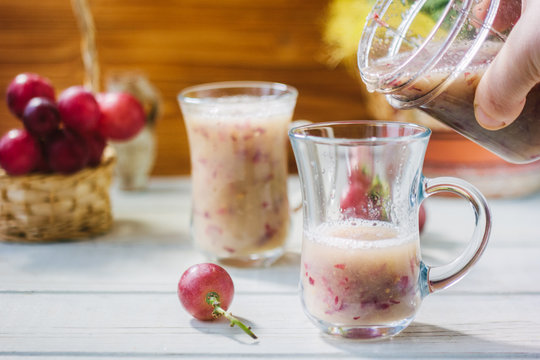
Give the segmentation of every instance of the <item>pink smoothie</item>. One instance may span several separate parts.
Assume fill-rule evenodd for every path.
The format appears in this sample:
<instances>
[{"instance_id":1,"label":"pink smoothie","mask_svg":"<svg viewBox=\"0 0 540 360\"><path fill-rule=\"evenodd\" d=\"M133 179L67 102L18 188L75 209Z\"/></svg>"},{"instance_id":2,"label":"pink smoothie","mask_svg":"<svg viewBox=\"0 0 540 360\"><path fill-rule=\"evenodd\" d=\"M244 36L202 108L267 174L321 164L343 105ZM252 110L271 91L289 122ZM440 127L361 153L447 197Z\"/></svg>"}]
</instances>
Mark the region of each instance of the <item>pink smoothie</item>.
<instances>
[{"instance_id":1,"label":"pink smoothie","mask_svg":"<svg viewBox=\"0 0 540 360\"><path fill-rule=\"evenodd\" d=\"M400 237L394 229L381 223L366 223L348 222L336 224L323 224L307 233L303 242L301 275L302 295L306 311L316 319L336 326L367 326L388 324L413 317L421 303L418 284L420 255L418 236L408 237Z\"/></svg>"},{"instance_id":2,"label":"pink smoothie","mask_svg":"<svg viewBox=\"0 0 540 360\"><path fill-rule=\"evenodd\" d=\"M284 243L288 232L289 222L289 210L287 194L287 130L292 114L290 107L277 104L261 104L259 98L244 96L219 99L221 103L214 105L217 111L186 112L185 118L190 143L193 191L192 195L193 207L192 229L196 244L199 248L219 257L241 257L281 247ZM225 115L219 111L221 107L226 107Z\"/></svg>"}]
</instances>

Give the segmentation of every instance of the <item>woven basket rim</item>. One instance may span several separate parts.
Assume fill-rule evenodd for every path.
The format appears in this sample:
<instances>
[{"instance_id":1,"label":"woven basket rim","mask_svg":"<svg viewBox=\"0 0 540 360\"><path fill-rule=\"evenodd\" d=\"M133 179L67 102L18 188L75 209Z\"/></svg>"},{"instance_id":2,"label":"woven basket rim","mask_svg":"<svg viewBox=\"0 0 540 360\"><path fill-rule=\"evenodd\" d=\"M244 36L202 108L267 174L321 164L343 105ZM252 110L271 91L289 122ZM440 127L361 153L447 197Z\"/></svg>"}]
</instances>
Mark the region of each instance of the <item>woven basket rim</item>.
<instances>
[{"instance_id":1,"label":"woven basket rim","mask_svg":"<svg viewBox=\"0 0 540 360\"><path fill-rule=\"evenodd\" d=\"M48 173L32 173L24 175L14 176L8 175L4 170L0 168L0 184L7 182L12 183L19 181L38 181L46 179L49 180L56 180L60 181L70 179L77 177L84 178L90 173L112 166L116 160L116 154L114 150L111 146L107 145L103 152L102 161L98 166L92 167L88 166L72 174Z\"/></svg>"}]
</instances>

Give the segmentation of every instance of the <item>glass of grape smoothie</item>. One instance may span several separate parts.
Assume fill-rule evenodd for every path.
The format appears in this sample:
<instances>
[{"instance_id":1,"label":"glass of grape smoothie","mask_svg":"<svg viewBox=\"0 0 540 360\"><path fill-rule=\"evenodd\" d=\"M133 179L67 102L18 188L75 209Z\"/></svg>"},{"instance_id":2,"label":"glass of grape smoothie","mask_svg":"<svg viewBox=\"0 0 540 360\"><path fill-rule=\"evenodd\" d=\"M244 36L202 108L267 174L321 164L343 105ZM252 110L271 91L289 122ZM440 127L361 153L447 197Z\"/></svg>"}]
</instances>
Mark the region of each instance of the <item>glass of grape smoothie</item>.
<instances>
[{"instance_id":1,"label":"glass of grape smoothie","mask_svg":"<svg viewBox=\"0 0 540 360\"><path fill-rule=\"evenodd\" d=\"M425 295L445 288L462 278L483 252L488 240L491 224L489 208L483 195L469 183L457 178L448 177L428 179L421 172L424 155L431 132L427 128L412 124L376 121L348 121L307 125L293 128L289 133L298 167L303 197L303 237L301 259L301 297L304 309L309 318L325 332L353 338L368 339L383 338L396 335L412 322ZM475 210L475 230L464 252L454 261L447 265L432 267L421 262L418 209L424 198L442 192L454 193L468 200Z\"/></svg>"},{"instance_id":2,"label":"glass of grape smoothie","mask_svg":"<svg viewBox=\"0 0 540 360\"><path fill-rule=\"evenodd\" d=\"M523 110L511 125L497 130L484 129L475 119L474 99L477 86L487 68L499 51L521 14L521 0L492 1L464 0L438 1L439 8L434 10L432 1L422 0L407 2L399 0L377 0L366 22L358 50L358 64L362 78L370 90L385 94L389 104L400 109L417 108L427 113L466 137L511 163L528 163L540 159L540 84L535 85L527 96Z\"/></svg>"},{"instance_id":3,"label":"glass of grape smoothie","mask_svg":"<svg viewBox=\"0 0 540 360\"><path fill-rule=\"evenodd\" d=\"M297 99L297 90L285 84L265 82L241 82L235 81L204 84L184 89L178 96L188 135L190 148L192 191L192 236L196 246L211 258L241 266L268 265L282 255L289 228L289 207L287 193L287 133Z\"/></svg>"}]
</instances>

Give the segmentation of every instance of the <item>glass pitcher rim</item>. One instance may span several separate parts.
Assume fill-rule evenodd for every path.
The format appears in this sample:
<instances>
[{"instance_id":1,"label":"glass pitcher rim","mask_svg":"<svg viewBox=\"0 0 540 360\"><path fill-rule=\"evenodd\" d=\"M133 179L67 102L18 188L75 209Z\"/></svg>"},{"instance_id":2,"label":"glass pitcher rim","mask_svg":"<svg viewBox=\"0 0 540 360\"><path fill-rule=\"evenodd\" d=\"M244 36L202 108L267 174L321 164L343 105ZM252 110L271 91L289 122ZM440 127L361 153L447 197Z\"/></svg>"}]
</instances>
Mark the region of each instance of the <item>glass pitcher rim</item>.
<instances>
[{"instance_id":1,"label":"glass pitcher rim","mask_svg":"<svg viewBox=\"0 0 540 360\"><path fill-rule=\"evenodd\" d=\"M189 94L199 91L203 91L223 89L231 89L235 88L244 89L269 89L282 91L282 93L265 95L261 96L266 101L280 100L288 97L295 98L298 96L298 90L294 87L285 83L266 81L222 81L220 82L212 82L199 84L187 87L183 89L178 93L177 98L179 102L195 104L202 104L215 102L218 97L204 97L190 96ZM235 104L243 103L241 100ZM253 103L253 99L247 102Z\"/></svg>"},{"instance_id":2,"label":"glass pitcher rim","mask_svg":"<svg viewBox=\"0 0 540 360\"><path fill-rule=\"evenodd\" d=\"M289 132L290 139L307 140L318 143L341 145L371 145L389 143L409 142L429 139L432 131L428 127L413 123L396 121L374 120L345 120L341 121L332 121L299 125L291 128ZM412 134L396 136L373 136L362 138L356 138L338 137L332 138L323 136L311 135L305 133L304 131L318 128L342 126L359 126L357 125L377 127L393 127L414 129L418 131Z\"/></svg>"},{"instance_id":3,"label":"glass pitcher rim","mask_svg":"<svg viewBox=\"0 0 540 360\"><path fill-rule=\"evenodd\" d=\"M390 4L399 2L397 0L376 0L364 25L358 46L357 57L357 66L362 80L373 90L387 95L387 99L396 108L407 109L419 106L430 101L442 93L458 75L463 72L483 45L489 33L500 34L492 29L492 25L495 19L499 6L500 0L492 0L488 6L488 10L482 25L475 37L471 39L468 49L446 78L430 91L413 100L403 101L391 95L402 88L415 83L420 76L429 72L452 47L460 32L476 0L449 0L433 28L418 48L407 53L400 61L398 66L388 73L382 73L375 76L364 70L378 61L395 58L401 42L406 38L400 34L395 38L399 40L387 53L374 60L370 60L370 52L372 51L377 29L381 26L386 27L385 23L381 22L379 13L385 14ZM461 4L455 21L449 30L445 39L437 44L438 48L421 68L409 70L410 66L434 40L435 33L441 26L444 19L452 16L450 10ZM420 8L429 0L419 0L411 4L417 11L408 11L406 17L402 18L402 22L410 25L419 12ZM395 81L404 76L405 81Z\"/></svg>"}]
</instances>

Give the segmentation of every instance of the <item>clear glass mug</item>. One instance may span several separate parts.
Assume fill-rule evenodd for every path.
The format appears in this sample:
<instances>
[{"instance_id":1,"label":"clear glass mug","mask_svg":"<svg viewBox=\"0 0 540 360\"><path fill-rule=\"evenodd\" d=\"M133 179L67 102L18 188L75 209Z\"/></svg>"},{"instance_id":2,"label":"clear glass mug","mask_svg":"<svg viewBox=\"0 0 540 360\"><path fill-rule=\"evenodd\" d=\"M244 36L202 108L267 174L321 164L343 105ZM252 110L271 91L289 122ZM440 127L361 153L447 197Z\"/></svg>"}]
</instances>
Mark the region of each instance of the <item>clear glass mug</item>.
<instances>
[{"instance_id":1,"label":"clear glass mug","mask_svg":"<svg viewBox=\"0 0 540 360\"><path fill-rule=\"evenodd\" d=\"M309 318L325 332L353 338L369 339L389 337L400 332L412 322L424 297L430 293L444 289L462 278L479 258L487 244L491 226L490 210L484 196L470 184L461 179L449 177L425 178L421 172L424 155L431 132L428 128L412 124L376 121L350 121L307 125L293 128L289 134L298 167L303 199L303 237L301 257L301 297L304 309ZM473 207L476 219L474 232L464 252L456 259L447 265L432 267L423 263L420 255L418 211L420 204L426 197L443 192L454 193L468 200Z\"/></svg>"},{"instance_id":2,"label":"clear glass mug","mask_svg":"<svg viewBox=\"0 0 540 360\"><path fill-rule=\"evenodd\" d=\"M386 99L393 107L401 109L418 108L509 162L516 163L528 163L540 158L540 84L536 85L528 94L524 108L517 120L505 128L497 130L488 130L480 126L475 119L473 102L476 88L487 67L500 49L521 13L521 0L490 1L468 0L450 0L437 11L433 11L434 2L429 0L404 1L400 0L378 0L369 15L363 31L358 50L358 65L362 79L370 90L386 94Z\"/></svg>"},{"instance_id":3,"label":"clear glass mug","mask_svg":"<svg viewBox=\"0 0 540 360\"><path fill-rule=\"evenodd\" d=\"M211 258L219 261L241 266L268 265L282 255L289 230L290 212L287 194L287 134L296 102L297 90L289 85L269 82L233 81L198 85L184 89L178 96L188 135L190 151L192 190L192 218L191 231L195 246Z\"/></svg>"}]
</instances>

